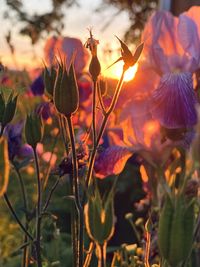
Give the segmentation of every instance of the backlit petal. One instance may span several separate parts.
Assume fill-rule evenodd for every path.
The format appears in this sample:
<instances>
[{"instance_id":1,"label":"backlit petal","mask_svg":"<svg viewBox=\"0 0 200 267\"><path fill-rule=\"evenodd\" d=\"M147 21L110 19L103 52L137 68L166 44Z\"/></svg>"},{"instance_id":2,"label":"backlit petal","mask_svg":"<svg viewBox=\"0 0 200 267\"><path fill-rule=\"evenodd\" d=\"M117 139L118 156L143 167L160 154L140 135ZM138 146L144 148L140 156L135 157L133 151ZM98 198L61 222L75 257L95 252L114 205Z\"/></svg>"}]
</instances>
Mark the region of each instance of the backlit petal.
<instances>
[{"instance_id":1,"label":"backlit petal","mask_svg":"<svg viewBox=\"0 0 200 267\"><path fill-rule=\"evenodd\" d=\"M133 152L129 149L125 147L115 146L113 146L106 149L101 153L100 154L95 163L95 165L94 169L97 177L102 178L106 177L110 175L116 175L120 173L123 169L129 157L131 157L131 156Z\"/></svg>"},{"instance_id":2,"label":"backlit petal","mask_svg":"<svg viewBox=\"0 0 200 267\"><path fill-rule=\"evenodd\" d=\"M195 107L196 102L197 102L193 88L192 74L188 73L174 74L170 73L164 75L161 79L160 83L158 87L153 94L152 108L152 112L153 118L159 121L161 125L167 128L172 128L189 127L194 125L197 121L197 117Z\"/></svg>"}]
</instances>

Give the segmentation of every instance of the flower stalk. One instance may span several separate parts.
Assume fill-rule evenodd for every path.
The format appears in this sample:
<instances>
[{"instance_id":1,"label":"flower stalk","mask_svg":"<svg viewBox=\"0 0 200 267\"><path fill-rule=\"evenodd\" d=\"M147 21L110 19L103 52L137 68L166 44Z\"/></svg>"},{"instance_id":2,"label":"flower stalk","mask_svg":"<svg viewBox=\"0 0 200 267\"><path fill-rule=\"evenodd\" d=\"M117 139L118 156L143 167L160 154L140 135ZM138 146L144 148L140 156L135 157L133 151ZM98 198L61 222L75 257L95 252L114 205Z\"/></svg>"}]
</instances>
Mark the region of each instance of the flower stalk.
<instances>
[{"instance_id":1,"label":"flower stalk","mask_svg":"<svg viewBox=\"0 0 200 267\"><path fill-rule=\"evenodd\" d=\"M69 134L72 152L73 175L72 186L73 190L73 194L75 198L75 204L77 212L78 222L78 226L77 232L78 236L77 241L78 239L77 250L78 258L77 267L82 267L83 265L83 222L84 224L83 210L80 199L79 190L78 170L78 163L76 153L75 141L73 125L71 116L66 116L69 132Z\"/></svg>"},{"instance_id":2,"label":"flower stalk","mask_svg":"<svg viewBox=\"0 0 200 267\"><path fill-rule=\"evenodd\" d=\"M106 112L103 119L99 133L95 144L93 144L93 148L89 161L88 171L86 181L86 187L88 187L90 185L92 174L93 169L96 155L100 140L101 140L103 134L108 120L111 113L114 109L118 99L123 83L124 76L125 70L123 70L123 71L114 94L111 104L109 108Z\"/></svg>"},{"instance_id":3,"label":"flower stalk","mask_svg":"<svg viewBox=\"0 0 200 267\"><path fill-rule=\"evenodd\" d=\"M29 227L29 223L27 215L28 207L28 202L27 195L23 179L21 175L20 171L14 162L12 162L13 165L18 177L21 189L23 201L24 208L25 214L25 228L28 232ZM23 249L22 267L28 267L28 255L29 251L28 250L28 246L25 246ZM28 237L26 233L24 235L24 243L25 245L28 241Z\"/></svg>"},{"instance_id":4,"label":"flower stalk","mask_svg":"<svg viewBox=\"0 0 200 267\"><path fill-rule=\"evenodd\" d=\"M37 188L38 192L37 199L36 216L36 249L37 261L37 265L38 267L42 267L41 249L41 243L40 245L41 235L41 215L42 197L42 190L40 176L39 166L38 159L37 155L36 148L33 149L35 162L37 181Z\"/></svg>"}]
</instances>

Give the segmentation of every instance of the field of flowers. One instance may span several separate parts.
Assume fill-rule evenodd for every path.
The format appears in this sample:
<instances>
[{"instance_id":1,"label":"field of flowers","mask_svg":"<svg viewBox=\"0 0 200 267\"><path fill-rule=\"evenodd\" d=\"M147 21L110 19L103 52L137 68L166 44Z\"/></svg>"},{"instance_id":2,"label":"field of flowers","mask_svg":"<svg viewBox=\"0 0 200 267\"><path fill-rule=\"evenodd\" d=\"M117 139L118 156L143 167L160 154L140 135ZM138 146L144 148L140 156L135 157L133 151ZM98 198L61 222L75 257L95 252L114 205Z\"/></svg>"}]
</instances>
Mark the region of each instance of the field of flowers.
<instances>
[{"instance_id":1,"label":"field of flowers","mask_svg":"<svg viewBox=\"0 0 200 267\"><path fill-rule=\"evenodd\" d=\"M79 39L66 37L52 37L46 41L43 69L36 69L30 72L9 70L1 63L0 68L0 267L48 267L52 266L67 267L107 267L200 267L200 207L199 190L200 160L200 101L199 97L200 83L200 7L194 6L177 18L167 11L156 11L148 20L142 34L141 42L133 52L116 36L122 55L109 68L121 61L124 65L119 80L105 79L101 74L101 63L98 58L99 42L90 29L87 42L83 45ZM134 79L128 82L123 81L126 70L138 63L137 71Z\"/></svg>"}]
</instances>

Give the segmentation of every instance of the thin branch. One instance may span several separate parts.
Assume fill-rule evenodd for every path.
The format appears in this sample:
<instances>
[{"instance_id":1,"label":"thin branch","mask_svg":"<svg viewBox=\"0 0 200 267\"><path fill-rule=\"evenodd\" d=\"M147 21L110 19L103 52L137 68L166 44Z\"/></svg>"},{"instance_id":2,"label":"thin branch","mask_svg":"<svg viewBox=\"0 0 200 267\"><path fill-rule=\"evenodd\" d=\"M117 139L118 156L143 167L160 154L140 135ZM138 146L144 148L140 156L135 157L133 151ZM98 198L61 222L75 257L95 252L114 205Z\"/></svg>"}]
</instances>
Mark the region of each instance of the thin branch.
<instances>
[{"instance_id":1,"label":"thin branch","mask_svg":"<svg viewBox=\"0 0 200 267\"><path fill-rule=\"evenodd\" d=\"M4 198L8 207L10 210L15 219L24 233L28 236L31 241L35 241L34 240L30 233L29 233L21 222L13 208L11 203L10 202L8 197L6 193L4 193Z\"/></svg>"}]
</instances>

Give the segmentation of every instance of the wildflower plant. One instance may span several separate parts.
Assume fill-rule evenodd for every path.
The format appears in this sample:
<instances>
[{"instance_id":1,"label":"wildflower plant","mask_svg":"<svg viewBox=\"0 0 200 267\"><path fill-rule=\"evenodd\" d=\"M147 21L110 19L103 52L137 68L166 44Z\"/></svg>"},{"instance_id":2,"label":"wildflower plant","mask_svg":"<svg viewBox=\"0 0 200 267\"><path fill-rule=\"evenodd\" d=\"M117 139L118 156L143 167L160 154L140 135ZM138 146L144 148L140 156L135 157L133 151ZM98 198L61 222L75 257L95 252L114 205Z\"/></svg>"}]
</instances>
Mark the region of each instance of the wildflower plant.
<instances>
[{"instance_id":1,"label":"wildflower plant","mask_svg":"<svg viewBox=\"0 0 200 267\"><path fill-rule=\"evenodd\" d=\"M132 53L126 44L117 37L121 50L121 55L110 67L120 61L124 63L121 75L110 101L105 100L109 87L101 77L101 64L98 57L99 41L94 38L91 29L85 46L91 54L89 69L90 80L84 86L74 65L83 66L76 58L76 47L72 47L71 56L63 57L63 52L50 59L51 65L44 65L42 84L36 85L36 91L40 86L42 96L45 86L46 94L44 104L27 115L25 123L10 124L14 118L18 97L11 93L6 102L3 92L0 93L0 121L1 125L0 144L0 194L4 199L12 215L23 234L21 266L61 266L62 256L53 260L53 255L48 256L48 246L45 240L58 240L58 247L64 244L54 223L56 217L49 208L53 196L62 181L62 177L67 176L64 185L68 185L68 192L64 199L68 204L70 216L71 248L72 261L71 266L78 267L94 266L95 250L98 267L107 267L108 260L106 259L108 244L115 231L114 198L118 177L112 184L111 189L102 193L98 186L98 179L111 175L119 175L130 158L135 154L140 170L149 210L145 217L136 219L131 213L127 214L125 219L131 224L136 240L134 244L124 244L114 250L111 266L163 266L168 267L189 266L194 250L195 235L199 232L200 220L198 202L198 184L195 179L199 174L199 121L196 128L192 128L198 120L198 99L194 90L192 76L199 67L199 56L197 50L198 38L198 29L191 10L186 14L181 15L178 20L168 13L157 13L152 16L146 26L143 35L143 42ZM13 169L18 177L23 205L23 217L19 215L9 196L9 177ZM29 170L34 167L35 199L28 196L27 185L22 175L25 169ZM139 64L136 79L129 84L124 84L124 73L137 62L142 54L145 58ZM44 167L41 149L42 143L49 142L50 132L54 140L51 153L46 155L48 164ZM90 116L90 124L80 125L81 109L85 109ZM43 110L46 105L54 109L54 116L43 116ZM61 162L52 168L51 163L55 150ZM106 135L110 145L104 149L101 145ZM54 48L56 43L63 44L64 40L54 38L52 44ZM166 39L171 45L170 52L164 47ZM127 91L120 96L123 84ZM138 82L137 75L146 76ZM52 183L51 176L56 176L56 181ZM190 40L194 37L197 43L193 44ZM57 251L55 247L55 255L63 255ZM88 90L82 94L80 88ZM109 121L112 116L115 117L111 123ZM22 131L23 124L25 129L23 136ZM189 32L190 26L192 30L190 36ZM78 44L75 39L72 44ZM22 141L25 136L26 144ZM140 210L142 205L138 203ZM184 36L180 35L183 30ZM177 57L176 51L180 52ZM128 99L124 98L127 93Z\"/></svg>"}]
</instances>

